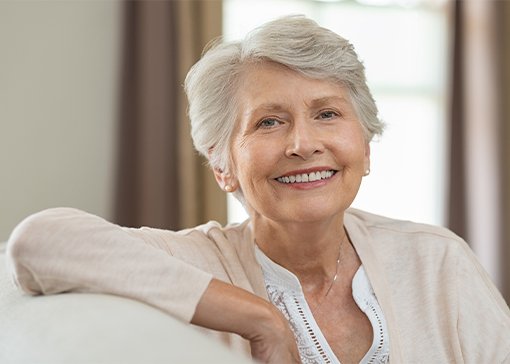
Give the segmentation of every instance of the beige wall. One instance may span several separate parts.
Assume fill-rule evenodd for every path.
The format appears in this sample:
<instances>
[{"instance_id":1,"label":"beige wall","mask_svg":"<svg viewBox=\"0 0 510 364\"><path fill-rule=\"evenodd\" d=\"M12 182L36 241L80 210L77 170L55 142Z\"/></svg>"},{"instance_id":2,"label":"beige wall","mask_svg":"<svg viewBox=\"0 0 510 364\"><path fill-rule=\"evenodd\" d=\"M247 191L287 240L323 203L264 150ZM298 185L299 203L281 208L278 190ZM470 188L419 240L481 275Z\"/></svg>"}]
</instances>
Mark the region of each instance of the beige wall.
<instances>
[{"instance_id":1,"label":"beige wall","mask_svg":"<svg viewBox=\"0 0 510 364\"><path fill-rule=\"evenodd\" d=\"M16 223L26 215L51 206L73 206L110 218L112 213L113 170L115 149L114 130L116 122L116 95L119 73L120 1L30 1L2 0L0 4L0 241L5 240Z\"/></svg>"}]
</instances>

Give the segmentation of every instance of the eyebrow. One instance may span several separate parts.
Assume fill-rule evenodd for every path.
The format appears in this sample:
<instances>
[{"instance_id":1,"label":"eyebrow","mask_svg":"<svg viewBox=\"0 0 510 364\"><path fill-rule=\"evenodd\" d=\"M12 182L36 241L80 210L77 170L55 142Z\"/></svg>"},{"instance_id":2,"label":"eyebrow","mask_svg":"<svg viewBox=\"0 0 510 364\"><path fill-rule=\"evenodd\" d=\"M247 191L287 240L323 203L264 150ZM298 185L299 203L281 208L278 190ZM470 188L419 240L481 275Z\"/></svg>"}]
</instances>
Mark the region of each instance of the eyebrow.
<instances>
[{"instance_id":1,"label":"eyebrow","mask_svg":"<svg viewBox=\"0 0 510 364\"><path fill-rule=\"evenodd\" d=\"M346 98L341 96L325 96L327 97L323 97L316 99L311 100L310 105L313 106L320 106L333 102L339 102L343 103L347 102Z\"/></svg>"},{"instance_id":2,"label":"eyebrow","mask_svg":"<svg viewBox=\"0 0 510 364\"><path fill-rule=\"evenodd\" d=\"M274 103L270 102L268 103L264 103L251 110L247 111L244 115L251 119L256 114L260 112L279 112L288 110L288 106L284 103ZM307 103L310 107L314 108L318 108L329 103L334 102L346 103L347 99L342 96L333 96L327 96L314 99Z\"/></svg>"},{"instance_id":3,"label":"eyebrow","mask_svg":"<svg viewBox=\"0 0 510 364\"><path fill-rule=\"evenodd\" d=\"M254 115L260 112L278 112L286 110L287 108L286 106L278 103L266 103L259 105L256 107L245 112L244 115L248 117L249 118L253 118Z\"/></svg>"},{"instance_id":4,"label":"eyebrow","mask_svg":"<svg viewBox=\"0 0 510 364\"><path fill-rule=\"evenodd\" d=\"M262 110L269 111L279 111L283 110L287 108L284 104L274 103L265 103L258 106L252 110L252 113Z\"/></svg>"},{"instance_id":5,"label":"eyebrow","mask_svg":"<svg viewBox=\"0 0 510 364\"><path fill-rule=\"evenodd\" d=\"M247 114L252 115L257 112L262 111L280 111L288 109L287 105L280 103L264 103L249 111ZM309 102L309 106L316 107L333 102L340 102L344 103L347 102L346 97L336 96L327 96L315 99L314 99Z\"/></svg>"}]
</instances>

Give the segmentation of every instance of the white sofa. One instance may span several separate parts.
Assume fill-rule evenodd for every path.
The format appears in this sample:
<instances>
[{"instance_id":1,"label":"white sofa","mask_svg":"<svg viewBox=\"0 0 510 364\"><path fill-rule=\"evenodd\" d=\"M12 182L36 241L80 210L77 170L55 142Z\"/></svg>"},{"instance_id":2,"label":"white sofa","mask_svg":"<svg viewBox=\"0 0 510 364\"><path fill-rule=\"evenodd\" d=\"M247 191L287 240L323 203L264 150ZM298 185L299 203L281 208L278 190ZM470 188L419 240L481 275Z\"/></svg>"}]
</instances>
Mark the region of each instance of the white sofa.
<instances>
[{"instance_id":1,"label":"white sofa","mask_svg":"<svg viewBox=\"0 0 510 364\"><path fill-rule=\"evenodd\" d=\"M71 293L49 296L28 296L17 290L6 272L5 255L5 245L0 243L0 364L61 364L88 363L101 364L120 363L124 364L179 363L252 363L231 352L221 344L205 336L189 325L184 324L154 308L139 302L109 295L93 294L77 294Z\"/></svg>"}]
</instances>

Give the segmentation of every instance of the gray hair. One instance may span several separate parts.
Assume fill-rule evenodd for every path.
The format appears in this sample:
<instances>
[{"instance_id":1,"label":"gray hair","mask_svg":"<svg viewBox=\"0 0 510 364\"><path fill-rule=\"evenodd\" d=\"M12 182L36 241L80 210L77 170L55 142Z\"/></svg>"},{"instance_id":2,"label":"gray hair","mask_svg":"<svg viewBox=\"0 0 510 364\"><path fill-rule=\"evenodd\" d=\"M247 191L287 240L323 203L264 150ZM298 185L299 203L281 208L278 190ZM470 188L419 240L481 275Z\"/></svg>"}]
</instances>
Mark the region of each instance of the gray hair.
<instances>
[{"instance_id":1,"label":"gray hair","mask_svg":"<svg viewBox=\"0 0 510 364\"><path fill-rule=\"evenodd\" d=\"M191 124L191 134L195 148L208 159L211 167L228 172L231 166L230 142L238 115L236 96L237 81L244 66L253 62L270 61L283 65L310 78L327 80L340 83L348 88L353 104L364 130L367 142L383 131L384 125L378 117L377 107L367 85L363 65L357 56L352 45L345 39L330 30L321 27L315 22L302 16L287 16L267 23L249 32L243 40L223 43L216 41L210 47L205 49L201 59L190 69L185 81L185 89L189 103L188 111Z\"/></svg>"}]
</instances>

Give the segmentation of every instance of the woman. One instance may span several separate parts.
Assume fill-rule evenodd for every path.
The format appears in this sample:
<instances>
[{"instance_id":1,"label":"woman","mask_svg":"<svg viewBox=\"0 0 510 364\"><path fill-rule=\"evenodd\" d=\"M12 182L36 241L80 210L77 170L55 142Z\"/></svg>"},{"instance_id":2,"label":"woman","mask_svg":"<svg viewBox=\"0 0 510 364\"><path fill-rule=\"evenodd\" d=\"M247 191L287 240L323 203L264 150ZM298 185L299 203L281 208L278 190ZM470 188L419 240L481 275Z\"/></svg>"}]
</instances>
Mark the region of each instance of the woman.
<instances>
[{"instance_id":1,"label":"woman","mask_svg":"<svg viewBox=\"0 0 510 364\"><path fill-rule=\"evenodd\" d=\"M446 229L384 218L349 208L363 179L370 171L370 140L384 128L377 116L377 109L365 82L364 69L348 41L302 17L287 17L268 23L249 34L242 42L215 44L189 72L186 82L193 139L197 150L207 157L220 187L240 199L251 217L244 224L222 227L215 222L178 232L145 228L125 229L92 215L72 209L52 209L30 216L17 227L9 240L8 251L13 273L20 287L31 294L83 291L104 292L138 299L197 326L227 342L234 350L241 350L266 363L405 363L499 363L510 360L510 316L508 307L464 242Z\"/></svg>"}]
</instances>

